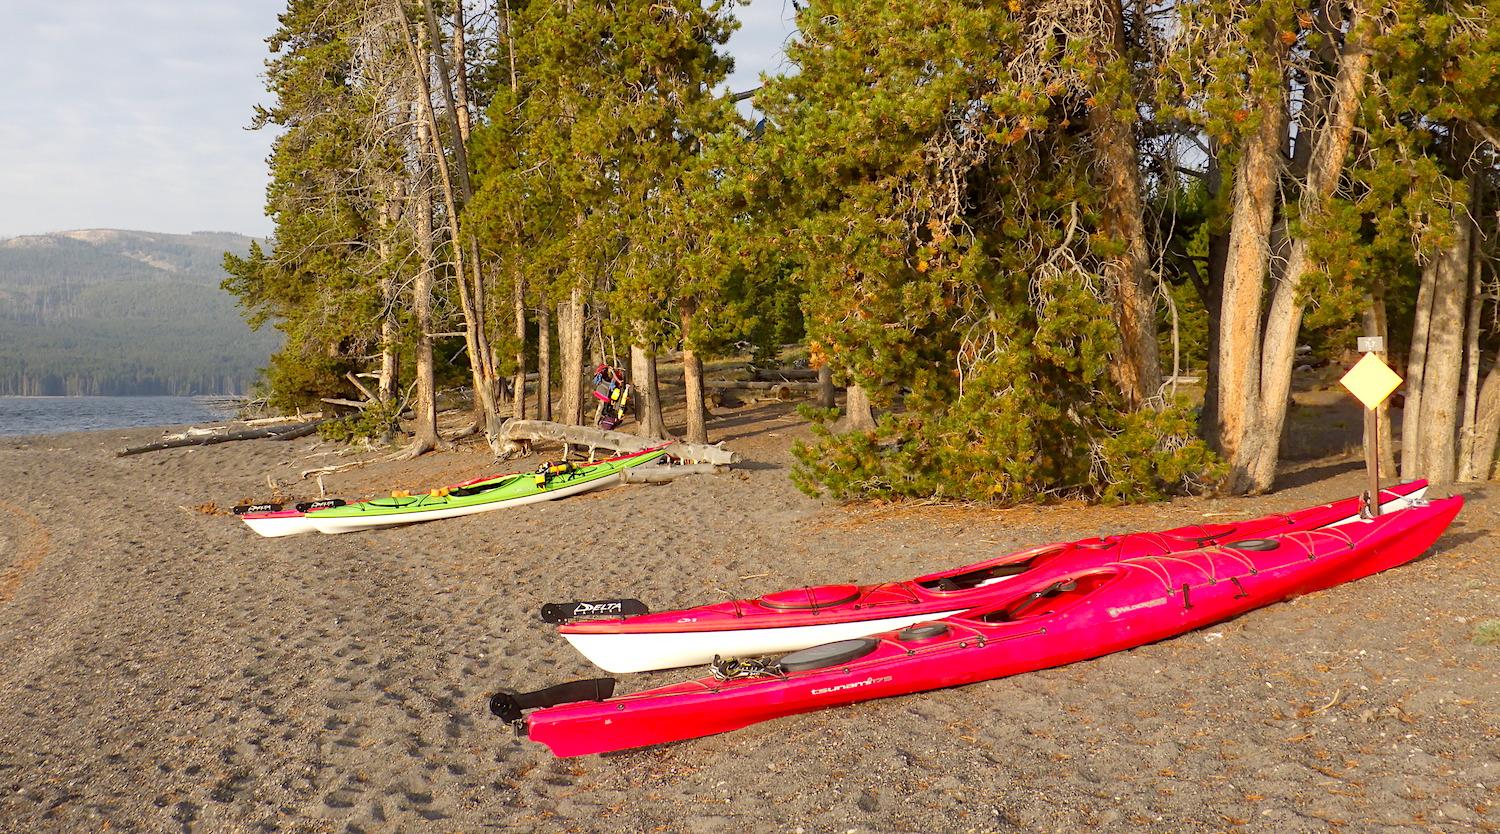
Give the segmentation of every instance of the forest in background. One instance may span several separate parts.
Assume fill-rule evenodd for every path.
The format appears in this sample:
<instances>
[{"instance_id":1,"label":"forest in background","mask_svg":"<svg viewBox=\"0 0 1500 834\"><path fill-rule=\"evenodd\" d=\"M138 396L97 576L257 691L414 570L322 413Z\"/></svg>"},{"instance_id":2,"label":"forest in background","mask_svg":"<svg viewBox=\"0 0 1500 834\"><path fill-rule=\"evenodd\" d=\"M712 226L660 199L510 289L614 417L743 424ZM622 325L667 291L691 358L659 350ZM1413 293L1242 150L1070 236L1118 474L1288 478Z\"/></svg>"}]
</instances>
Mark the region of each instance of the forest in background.
<instances>
[{"instance_id":1,"label":"forest in background","mask_svg":"<svg viewBox=\"0 0 1500 834\"><path fill-rule=\"evenodd\" d=\"M174 395L235 394L247 392L281 340L275 332L250 333L232 298L221 291L224 251L248 252L252 238L238 234L207 232L179 235L111 230L88 230L0 239L0 395Z\"/></svg>"},{"instance_id":2,"label":"forest in background","mask_svg":"<svg viewBox=\"0 0 1500 834\"><path fill-rule=\"evenodd\" d=\"M411 455L436 448L435 390L459 373L473 392L475 426L498 450L503 420L528 415L582 423L587 372L597 361L629 361L641 433L664 437L656 359L669 352L683 361L687 441L705 441L701 362L737 342L805 344L812 364L847 388L843 412L817 411L817 441L799 448L801 484L837 496L929 496L1009 502L1055 496L1129 500L1209 485L1244 494L1273 488L1299 343L1337 354L1359 333L1384 335L1405 383L1399 475L1443 481L1490 477L1500 425L1495 263L1500 152L1500 0L1269 0L1045 0L1024 3L815 0L799 6L785 72L740 95L723 89L733 4L634 0L290 0L270 44L267 81L276 101L256 121L284 129L273 150L267 208L276 223L275 244L226 259L230 288L260 326L272 322L288 336L266 377L280 403L351 394L350 375L369 374L381 407L366 410L376 424L413 409ZM1202 403L1179 399L1173 380L1190 365L1205 375ZM523 379L538 370L541 395L528 399ZM758 116L749 121L734 106L748 96Z\"/></svg>"}]
</instances>

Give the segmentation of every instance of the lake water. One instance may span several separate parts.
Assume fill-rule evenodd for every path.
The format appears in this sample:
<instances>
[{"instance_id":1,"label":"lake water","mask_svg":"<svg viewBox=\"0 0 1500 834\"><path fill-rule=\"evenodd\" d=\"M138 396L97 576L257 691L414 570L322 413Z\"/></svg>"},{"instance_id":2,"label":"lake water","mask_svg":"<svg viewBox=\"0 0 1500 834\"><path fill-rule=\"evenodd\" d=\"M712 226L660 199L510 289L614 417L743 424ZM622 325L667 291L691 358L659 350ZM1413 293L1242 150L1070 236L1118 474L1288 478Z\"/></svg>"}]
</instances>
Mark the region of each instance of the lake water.
<instances>
[{"instance_id":1,"label":"lake water","mask_svg":"<svg viewBox=\"0 0 1500 834\"><path fill-rule=\"evenodd\" d=\"M131 427L216 422L232 416L233 403L227 397L0 397L0 436L32 435Z\"/></svg>"}]
</instances>

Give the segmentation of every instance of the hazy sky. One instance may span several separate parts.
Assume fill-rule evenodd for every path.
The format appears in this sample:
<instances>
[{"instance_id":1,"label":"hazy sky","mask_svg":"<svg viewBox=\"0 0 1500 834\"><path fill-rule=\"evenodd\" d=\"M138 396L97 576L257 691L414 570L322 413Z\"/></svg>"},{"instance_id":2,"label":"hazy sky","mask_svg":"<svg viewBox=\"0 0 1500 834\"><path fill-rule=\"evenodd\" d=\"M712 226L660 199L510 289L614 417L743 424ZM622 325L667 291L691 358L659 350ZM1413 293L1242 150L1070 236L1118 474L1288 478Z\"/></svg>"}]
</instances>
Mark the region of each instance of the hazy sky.
<instances>
[{"instance_id":1,"label":"hazy sky","mask_svg":"<svg viewBox=\"0 0 1500 834\"><path fill-rule=\"evenodd\" d=\"M261 75L267 54L264 39L273 32L286 0L0 0L0 237L97 227L169 232L217 230L263 235L272 229L262 210L270 132L246 130L254 104L266 100ZM781 46L792 32L790 0L755 0L737 13L744 25L730 43L738 68L729 85L737 91L753 87L761 70L775 72L782 64Z\"/></svg>"}]
</instances>

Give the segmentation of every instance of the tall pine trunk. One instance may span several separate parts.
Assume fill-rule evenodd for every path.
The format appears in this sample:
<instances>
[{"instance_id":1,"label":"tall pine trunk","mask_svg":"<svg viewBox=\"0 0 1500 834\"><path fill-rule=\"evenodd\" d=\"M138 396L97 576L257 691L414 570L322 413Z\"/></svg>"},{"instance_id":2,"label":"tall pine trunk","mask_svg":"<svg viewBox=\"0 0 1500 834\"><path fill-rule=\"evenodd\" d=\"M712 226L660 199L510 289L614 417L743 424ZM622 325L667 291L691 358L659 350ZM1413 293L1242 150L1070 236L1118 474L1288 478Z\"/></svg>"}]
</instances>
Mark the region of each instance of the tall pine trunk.
<instances>
[{"instance_id":1,"label":"tall pine trunk","mask_svg":"<svg viewBox=\"0 0 1500 834\"><path fill-rule=\"evenodd\" d=\"M1285 102L1281 90L1263 97L1257 116L1261 119L1256 131L1246 139L1235 173L1232 195L1232 215L1220 306L1218 348L1215 446L1230 465L1228 488L1234 493L1250 492L1255 486L1250 467L1266 440L1258 422L1260 403L1260 329L1263 288L1269 266L1270 238L1283 156L1280 144L1284 134Z\"/></svg>"},{"instance_id":2,"label":"tall pine trunk","mask_svg":"<svg viewBox=\"0 0 1500 834\"><path fill-rule=\"evenodd\" d=\"M1264 492L1273 486L1290 396L1296 345L1305 309L1303 285L1316 266L1311 253L1314 231L1305 227L1292 242L1283 279L1276 284L1266 321L1261 370L1258 428L1259 440L1250 455L1243 456L1240 462L1250 475L1250 492ZM1350 5L1350 30L1338 60L1338 69L1331 97L1320 104L1327 121L1314 131L1304 179L1297 210L1304 224L1320 220L1339 183L1350 145L1368 71L1370 56L1367 47L1363 5L1367 0Z\"/></svg>"},{"instance_id":3,"label":"tall pine trunk","mask_svg":"<svg viewBox=\"0 0 1500 834\"><path fill-rule=\"evenodd\" d=\"M551 338L550 307L545 299L537 310L538 380L538 419L545 421L552 421L551 352Z\"/></svg>"},{"instance_id":4,"label":"tall pine trunk","mask_svg":"<svg viewBox=\"0 0 1500 834\"><path fill-rule=\"evenodd\" d=\"M669 437L663 420L657 375L655 354L644 346L632 344L630 348L631 368L631 382L636 398L636 418L638 422L637 434L642 437L665 439Z\"/></svg>"},{"instance_id":5,"label":"tall pine trunk","mask_svg":"<svg viewBox=\"0 0 1500 834\"><path fill-rule=\"evenodd\" d=\"M1121 337L1121 350L1110 367L1113 379L1132 409L1157 404L1162 382L1156 334L1154 295L1141 189L1141 177L1133 119L1122 118L1121 113L1135 110L1129 89L1117 97L1098 91L1087 119L1094 142L1103 194L1101 225L1104 235L1123 244L1123 249L1109 260L1107 271L1113 291L1115 321ZM1099 7L1108 36L1099 46L1104 54L1100 58L1110 72L1129 75L1123 10L1118 0L1106 0Z\"/></svg>"},{"instance_id":6,"label":"tall pine trunk","mask_svg":"<svg viewBox=\"0 0 1500 834\"><path fill-rule=\"evenodd\" d=\"M403 2L397 0L393 4L402 27L411 64L418 83L418 101L421 119L427 123L429 149L435 160L446 216L449 247L465 321L465 337L470 363L477 411L482 418L487 441L496 455L502 454L501 422L498 411L499 385L483 315L485 291L479 264L472 258L472 277L466 266L465 252L468 243L460 225L460 207L471 193L468 171L467 151L461 127L450 73L441 49L432 46L443 43L430 0L424 0L426 28L419 26L413 39ZM452 131L454 163L450 169L433 105L429 69L435 64Z\"/></svg>"},{"instance_id":7,"label":"tall pine trunk","mask_svg":"<svg viewBox=\"0 0 1500 834\"><path fill-rule=\"evenodd\" d=\"M1405 383L1406 391L1401 438L1401 478L1410 480L1420 477L1421 421L1421 407L1432 306L1432 297L1437 280L1437 258L1432 258L1424 265L1419 282Z\"/></svg>"},{"instance_id":8,"label":"tall pine trunk","mask_svg":"<svg viewBox=\"0 0 1500 834\"><path fill-rule=\"evenodd\" d=\"M1453 220L1455 227L1454 243L1443 250L1437 260L1432 296L1421 391L1416 460L1419 473L1435 485L1450 483L1455 478L1457 456L1456 441L1466 299L1468 290L1471 223L1465 213L1460 212Z\"/></svg>"},{"instance_id":9,"label":"tall pine trunk","mask_svg":"<svg viewBox=\"0 0 1500 834\"><path fill-rule=\"evenodd\" d=\"M691 298L685 298L679 304L683 341L682 355L686 408L686 423L684 440L689 443L704 444L708 443L706 431L706 413L703 384L703 366L701 358L693 348L694 316L696 312L696 304Z\"/></svg>"},{"instance_id":10,"label":"tall pine trunk","mask_svg":"<svg viewBox=\"0 0 1500 834\"><path fill-rule=\"evenodd\" d=\"M420 268L413 282L413 317L416 330L415 347L415 377L416 395L413 437L405 452L407 456L415 457L438 448L439 440L436 425L436 405L435 372L432 345L432 323L431 308L433 277L436 268L434 248L431 177L420 149L416 163L415 181L410 196L415 239ZM417 118L415 125L417 148L425 150L427 123Z\"/></svg>"},{"instance_id":11,"label":"tall pine trunk","mask_svg":"<svg viewBox=\"0 0 1500 834\"><path fill-rule=\"evenodd\" d=\"M582 289L575 286L570 292L569 299L558 304L558 324L561 361L559 380L562 388L559 421L566 425L583 425L583 400L584 310Z\"/></svg>"},{"instance_id":12,"label":"tall pine trunk","mask_svg":"<svg viewBox=\"0 0 1500 834\"><path fill-rule=\"evenodd\" d=\"M514 396L512 404L512 417L517 420L526 420L526 316L524 279L517 270L513 270L512 299L514 322L515 351Z\"/></svg>"}]
</instances>

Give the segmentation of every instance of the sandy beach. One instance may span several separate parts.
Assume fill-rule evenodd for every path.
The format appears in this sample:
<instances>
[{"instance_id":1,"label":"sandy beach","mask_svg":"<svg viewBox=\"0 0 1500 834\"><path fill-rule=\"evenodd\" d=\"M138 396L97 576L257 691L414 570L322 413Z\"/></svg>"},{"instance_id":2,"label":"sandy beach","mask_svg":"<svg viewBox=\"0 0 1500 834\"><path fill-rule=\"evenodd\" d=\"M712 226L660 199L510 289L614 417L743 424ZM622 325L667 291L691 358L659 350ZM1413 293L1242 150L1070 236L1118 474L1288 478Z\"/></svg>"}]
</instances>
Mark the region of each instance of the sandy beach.
<instances>
[{"instance_id":1,"label":"sandy beach","mask_svg":"<svg viewBox=\"0 0 1500 834\"><path fill-rule=\"evenodd\" d=\"M486 696L502 685L525 690L599 673L535 616L543 602L631 595L662 609L822 582L894 580L1046 541L1260 515L1354 495L1363 487L1362 462L1347 455L1293 462L1279 492L1257 499L1190 498L1122 509L1061 506L999 510L927 505L839 506L800 495L787 479L790 442L808 430L787 404L760 403L717 417L709 431L748 460L731 473L613 489L551 503L393 530L337 536L261 539L222 508L272 492L315 498L318 484L299 472L342 460L317 439L243 442L117 458L114 450L160 436L151 429L0 439L0 468L12 486L0 504L0 832L471 832L484 831L849 832L1464 832L1500 830L1500 646L1476 644L1475 624L1500 617L1499 490L1466 484L1468 507L1430 555L1408 566L1134 651L1014 678L812 713L713 737L618 754L559 760L486 713ZM495 465L481 444L408 462L381 462L323 477L329 494L361 497L535 466L542 456ZM622 693L688 677L677 671L624 676Z\"/></svg>"}]
</instances>

